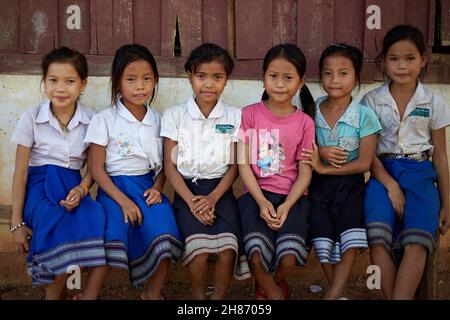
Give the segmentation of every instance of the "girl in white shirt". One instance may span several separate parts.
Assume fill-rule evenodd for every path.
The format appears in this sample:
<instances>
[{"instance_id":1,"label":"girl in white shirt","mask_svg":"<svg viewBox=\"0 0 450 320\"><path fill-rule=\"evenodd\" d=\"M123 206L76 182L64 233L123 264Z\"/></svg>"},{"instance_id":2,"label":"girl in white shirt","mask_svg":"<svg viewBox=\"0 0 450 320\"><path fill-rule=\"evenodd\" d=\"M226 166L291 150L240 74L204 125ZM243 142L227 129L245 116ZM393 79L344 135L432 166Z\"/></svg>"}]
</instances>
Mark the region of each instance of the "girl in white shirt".
<instances>
[{"instance_id":1,"label":"girl in white shirt","mask_svg":"<svg viewBox=\"0 0 450 320\"><path fill-rule=\"evenodd\" d=\"M95 111L77 102L87 83L88 69L86 57L72 49L64 47L52 51L45 56L42 63L44 88L48 100L22 114L11 140L17 144L16 159L12 190L12 224L11 231L20 252L29 251L28 262L28 270L34 285L44 285L46 290L46 299L64 299L66 279L72 267L98 267L105 264L104 238L105 215L102 207L91 198L88 191L93 182L88 169L84 178L80 174L80 169L86 164L86 152L88 145L83 142L88 125Z\"/></svg>"},{"instance_id":2,"label":"girl in white shirt","mask_svg":"<svg viewBox=\"0 0 450 320\"><path fill-rule=\"evenodd\" d=\"M84 141L91 144L91 162L94 178L100 186L97 199L105 208L107 219L105 237L105 247L108 267L96 274L97 286L88 290L89 298L96 298L99 293L101 286L111 267L128 270L132 285L136 287L146 286L140 297L145 300L154 300L163 299L162 292L170 261L174 262L181 254L182 243L171 205L167 197L161 193L165 180L162 170L162 141L160 137L160 114L150 107L158 80L158 73L155 59L146 47L138 45L125 45L118 49L113 60L112 71L112 105L93 117Z\"/></svg>"},{"instance_id":3,"label":"girl in white shirt","mask_svg":"<svg viewBox=\"0 0 450 320\"><path fill-rule=\"evenodd\" d=\"M234 274L237 279L243 279L250 276L248 265L242 250L240 226L236 201L231 187L237 177L237 165L233 158L241 119L241 111L224 103L220 98L233 67L234 63L227 51L213 44L207 43L193 50L184 67L195 95L184 104L170 108L163 113L161 136L165 137L165 168L167 177L175 189L174 207L176 218L185 242L182 264L188 268L192 286L192 298L197 299L205 299L205 282L208 269L208 258L210 254L217 254L214 278L214 290L210 299L224 299Z\"/></svg>"}]
</instances>

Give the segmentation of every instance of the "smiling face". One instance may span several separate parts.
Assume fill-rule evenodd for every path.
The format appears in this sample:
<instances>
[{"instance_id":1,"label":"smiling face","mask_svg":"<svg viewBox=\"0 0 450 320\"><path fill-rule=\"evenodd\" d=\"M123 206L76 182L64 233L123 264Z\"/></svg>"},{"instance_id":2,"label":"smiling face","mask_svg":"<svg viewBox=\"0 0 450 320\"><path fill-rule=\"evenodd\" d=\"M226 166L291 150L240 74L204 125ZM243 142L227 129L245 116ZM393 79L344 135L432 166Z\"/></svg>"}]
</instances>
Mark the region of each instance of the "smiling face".
<instances>
[{"instance_id":1,"label":"smiling face","mask_svg":"<svg viewBox=\"0 0 450 320\"><path fill-rule=\"evenodd\" d=\"M395 83L405 85L416 83L420 75L421 71L425 66L427 62L426 56L421 55L416 45L409 40L401 40L392 45L387 52L386 56L384 59L384 66L388 77Z\"/></svg>"},{"instance_id":2,"label":"smiling face","mask_svg":"<svg viewBox=\"0 0 450 320\"><path fill-rule=\"evenodd\" d=\"M217 102L224 90L227 80L227 75L223 64L217 61L213 61L209 62L201 63L194 74L189 73L189 80L196 97L195 99L198 106L214 106Z\"/></svg>"},{"instance_id":3,"label":"smiling face","mask_svg":"<svg viewBox=\"0 0 450 320\"><path fill-rule=\"evenodd\" d=\"M52 104L52 108L75 108L76 103L81 93L85 88L88 80L82 80L73 65L69 63L58 63L54 62L49 65L47 75L44 79L44 86L46 94Z\"/></svg>"},{"instance_id":4,"label":"smiling face","mask_svg":"<svg viewBox=\"0 0 450 320\"><path fill-rule=\"evenodd\" d=\"M327 57L324 61L323 68L321 76L322 80L322 86L329 97L336 99L351 95L353 89L357 84L357 79L352 61L346 57L337 55Z\"/></svg>"},{"instance_id":5,"label":"smiling face","mask_svg":"<svg viewBox=\"0 0 450 320\"><path fill-rule=\"evenodd\" d=\"M146 60L138 60L131 63L125 68L120 81L120 90L125 106L129 108L143 106L151 97L154 91L157 81L151 66Z\"/></svg>"},{"instance_id":6,"label":"smiling face","mask_svg":"<svg viewBox=\"0 0 450 320\"><path fill-rule=\"evenodd\" d=\"M276 58L269 63L263 79L265 89L269 97L269 102L284 103L291 102L294 96L303 85L304 81L299 74L295 66L287 60L283 58Z\"/></svg>"}]
</instances>

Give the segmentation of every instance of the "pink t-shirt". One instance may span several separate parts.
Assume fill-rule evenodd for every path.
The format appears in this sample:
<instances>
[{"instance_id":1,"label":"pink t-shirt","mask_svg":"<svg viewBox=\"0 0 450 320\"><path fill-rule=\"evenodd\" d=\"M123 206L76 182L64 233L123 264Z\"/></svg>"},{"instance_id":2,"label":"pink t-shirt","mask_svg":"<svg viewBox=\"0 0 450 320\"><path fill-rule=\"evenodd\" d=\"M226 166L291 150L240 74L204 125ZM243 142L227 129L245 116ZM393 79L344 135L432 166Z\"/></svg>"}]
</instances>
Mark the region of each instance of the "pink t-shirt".
<instances>
[{"instance_id":1,"label":"pink t-shirt","mask_svg":"<svg viewBox=\"0 0 450 320\"><path fill-rule=\"evenodd\" d=\"M256 177L260 188L275 193L287 195L298 176L298 161L306 159L302 155L302 148L308 149L312 149L312 143L315 138L315 125L313 120L307 115L299 110L287 116L280 117L275 115L269 111L263 102L260 102L243 108L242 115L240 139L250 146L250 162L252 170Z\"/></svg>"}]
</instances>

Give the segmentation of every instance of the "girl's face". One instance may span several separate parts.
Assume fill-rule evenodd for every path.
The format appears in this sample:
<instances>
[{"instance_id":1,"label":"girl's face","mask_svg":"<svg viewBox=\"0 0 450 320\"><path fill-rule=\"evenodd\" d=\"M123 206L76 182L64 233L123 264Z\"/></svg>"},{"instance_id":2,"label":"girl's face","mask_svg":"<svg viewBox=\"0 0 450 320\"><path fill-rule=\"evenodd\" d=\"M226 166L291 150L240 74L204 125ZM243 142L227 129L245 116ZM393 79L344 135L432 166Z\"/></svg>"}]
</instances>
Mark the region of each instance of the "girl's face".
<instances>
[{"instance_id":1,"label":"girl's face","mask_svg":"<svg viewBox=\"0 0 450 320\"><path fill-rule=\"evenodd\" d=\"M87 80L82 80L74 66L69 63L59 63L55 62L50 64L47 71L47 75L44 79L44 86L46 95L51 102L53 108L75 108L76 103L81 93L85 88L87 84Z\"/></svg>"},{"instance_id":2,"label":"girl's face","mask_svg":"<svg viewBox=\"0 0 450 320\"><path fill-rule=\"evenodd\" d=\"M195 100L199 106L207 105L208 106L214 106L217 102L224 90L227 80L227 75L224 66L220 62L214 61L200 64L195 73L193 74L189 73L189 80L196 97Z\"/></svg>"},{"instance_id":3,"label":"girl's face","mask_svg":"<svg viewBox=\"0 0 450 320\"><path fill-rule=\"evenodd\" d=\"M346 97L352 94L352 91L357 84L357 80L354 67L352 62L349 58L338 55L325 58L321 78L322 76L322 86L329 97L337 99L338 98Z\"/></svg>"},{"instance_id":4,"label":"girl's face","mask_svg":"<svg viewBox=\"0 0 450 320\"><path fill-rule=\"evenodd\" d=\"M427 62L427 57L421 55L414 43L409 40L401 40L392 45L387 52L384 62L384 66L387 75L394 83L401 84L415 84L420 75L422 68L424 68Z\"/></svg>"},{"instance_id":5,"label":"girl's face","mask_svg":"<svg viewBox=\"0 0 450 320\"><path fill-rule=\"evenodd\" d=\"M149 100L157 83L157 81L150 63L144 60L138 60L131 63L125 68L120 81L120 92L122 96L123 102L126 107L142 107Z\"/></svg>"},{"instance_id":6,"label":"girl's face","mask_svg":"<svg viewBox=\"0 0 450 320\"><path fill-rule=\"evenodd\" d=\"M279 103L291 102L298 90L304 85L304 81L293 64L284 58L276 58L270 62L264 74L263 80L265 89L269 96L269 100Z\"/></svg>"}]
</instances>

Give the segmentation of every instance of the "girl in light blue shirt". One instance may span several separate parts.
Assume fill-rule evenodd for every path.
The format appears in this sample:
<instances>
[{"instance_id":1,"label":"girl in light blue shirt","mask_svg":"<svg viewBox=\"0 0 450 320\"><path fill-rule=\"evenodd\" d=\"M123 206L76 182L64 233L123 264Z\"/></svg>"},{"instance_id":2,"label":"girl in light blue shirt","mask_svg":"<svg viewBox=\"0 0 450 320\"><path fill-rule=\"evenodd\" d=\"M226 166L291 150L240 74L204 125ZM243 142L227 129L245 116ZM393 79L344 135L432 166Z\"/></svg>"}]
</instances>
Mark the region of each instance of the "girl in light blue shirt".
<instances>
[{"instance_id":1,"label":"girl in light blue shirt","mask_svg":"<svg viewBox=\"0 0 450 320\"><path fill-rule=\"evenodd\" d=\"M328 47L322 54L319 65L322 86L328 95L317 100L315 121L317 145L311 150L303 150L311 159L306 161L315 169L310 187L310 238L326 277L330 285L323 299L336 299L341 298L358 250L368 248L364 219L363 205L364 191L364 173L369 170L376 149L377 133L381 130L381 126L373 110L354 101L351 93L360 80L360 72L362 64L362 54L357 48L339 44Z\"/></svg>"}]
</instances>

